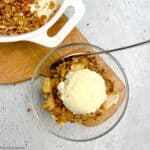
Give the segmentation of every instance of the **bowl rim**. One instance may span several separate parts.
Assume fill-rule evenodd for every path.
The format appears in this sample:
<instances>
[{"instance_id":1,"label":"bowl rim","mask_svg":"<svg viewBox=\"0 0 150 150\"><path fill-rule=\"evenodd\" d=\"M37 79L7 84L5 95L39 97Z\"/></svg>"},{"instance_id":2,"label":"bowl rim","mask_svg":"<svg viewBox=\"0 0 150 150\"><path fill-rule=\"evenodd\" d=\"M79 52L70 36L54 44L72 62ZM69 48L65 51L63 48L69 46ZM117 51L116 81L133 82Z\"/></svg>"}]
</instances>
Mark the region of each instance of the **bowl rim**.
<instances>
[{"instance_id":1,"label":"bowl rim","mask_svg":"<svg viewBox=\"0 0 150 150\"><path fill-rule=\"evenodd\" d=\"M129 85L127 76L125 72L125 71L122 66L119 62L113 55L109 53L104 53L109 56L110 56L115 63L116 63L120 70L123 75L125 81L126 89L126 100L124 108L121 114L115 123L107 130L103 133L94 137L85 139L78 139L68 138L60 135L54 132L48 128L48 130L51 133L57 137L58 137L65 140L75 142L86 142L98 139L98 138L102 137L114 129L119 123L122 119L127 109L127 108L129 101ZM64 48L76 46L88 46L92 48L94 48L100 51L100 50L104 50L104 49L96 45L88 43L70 43L72 44L67 44L60 46L56 48L55 48L48 53L46 55L38 64L33 73L31 83L31 88L33 88L33 83L35 79L36 78L37 78L36 74L39 68L43 63L44 61L54 53L59 51L60 50ZM35 114L41 123L41 120L39 116L37 110L36 112L36 107L34 103L33 92L31 92L32 94L32 106ZM42 123L46 129L47 129L47 127L43 124L45 123Z\"/></svg>"}]
</instances>

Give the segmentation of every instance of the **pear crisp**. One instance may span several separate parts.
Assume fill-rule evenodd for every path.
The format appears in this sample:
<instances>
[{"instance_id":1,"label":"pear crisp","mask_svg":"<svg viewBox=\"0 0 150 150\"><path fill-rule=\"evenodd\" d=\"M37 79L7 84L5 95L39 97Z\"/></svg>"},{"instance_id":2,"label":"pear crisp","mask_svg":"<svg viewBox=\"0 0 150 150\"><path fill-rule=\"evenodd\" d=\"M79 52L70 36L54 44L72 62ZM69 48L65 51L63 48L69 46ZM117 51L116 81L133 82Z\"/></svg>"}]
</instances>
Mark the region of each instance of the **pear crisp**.
<instances>
[{"instance_id":1,"label":"pear crisp","mask_svg":"<svg viewBox=\"0 0 150 150\"><path fill-rule=\"evenodd\" d=\"M38 0L1 0L0 5L0 34L3 35L11 35L25 33L35 30L39 28L45 24L56 12L58 9L53 0L50 0L49 7L48 9L53 10L53 13L49 16L45 16L47 15L43 14L39 16L37 11L40 6L39 5ZM35 11L33 11L32 12L31 7L33 4L35 7Z\"/></svg>"},{"instance_id":2,"label":"pear crisp","mask_svg":"<svg viewBox=\"0 0 150 150\"><path fill-rule=\"evenodd\" d=\"M57 62L50 67L50 72L49 77L46 77L42 86L41 90L43 97L44 95L45 101L42 107L51 114L54 119L55 117L56 122L60 124L68 122L82 124L86 121L91 120L89 119L95 120L100 116L104 115L108 108L109 109L112 105L116 105L114 100L113 95L118 93L114 90L114 84L111 80L111 79L106 78L105 73L105 69L99 67L96 56L71 56L73 57L66 58L62 61ZM60 97L60 93L58 91L57 86L61 81L65 80L66 76L69 71L73 71L81 69L86 69L86 68L96 72L102 76L105 81L107 96L108 94L110 98L103 103L100 107L95 113L83 114L75 114L66 108L63 103Z\"/></svg>"}]
</instances>

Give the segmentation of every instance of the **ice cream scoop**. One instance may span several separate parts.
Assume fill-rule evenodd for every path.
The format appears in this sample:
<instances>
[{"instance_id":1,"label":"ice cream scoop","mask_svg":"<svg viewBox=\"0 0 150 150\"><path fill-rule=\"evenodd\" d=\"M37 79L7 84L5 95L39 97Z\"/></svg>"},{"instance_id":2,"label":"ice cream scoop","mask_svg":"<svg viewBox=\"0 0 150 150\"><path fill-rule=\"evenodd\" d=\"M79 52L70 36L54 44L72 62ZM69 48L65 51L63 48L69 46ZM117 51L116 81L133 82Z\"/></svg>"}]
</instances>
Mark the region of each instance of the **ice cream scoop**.
<instances>
[{"instance_id":1,"label":"ice cream scoop","mask_svg":"<svg viewBox=\"0 0 150 150\"><path fill-rule=\"evenodd\" d=\"M69 72L66 77L66 79L58 84L58 91L60 92L63 103L70 111L76 114L85 114L94 112L103 104L107 97L106 92L106 88L104 79L97 73L88 69L81 69L73 72Z\"/></svg>"}]
</instances>

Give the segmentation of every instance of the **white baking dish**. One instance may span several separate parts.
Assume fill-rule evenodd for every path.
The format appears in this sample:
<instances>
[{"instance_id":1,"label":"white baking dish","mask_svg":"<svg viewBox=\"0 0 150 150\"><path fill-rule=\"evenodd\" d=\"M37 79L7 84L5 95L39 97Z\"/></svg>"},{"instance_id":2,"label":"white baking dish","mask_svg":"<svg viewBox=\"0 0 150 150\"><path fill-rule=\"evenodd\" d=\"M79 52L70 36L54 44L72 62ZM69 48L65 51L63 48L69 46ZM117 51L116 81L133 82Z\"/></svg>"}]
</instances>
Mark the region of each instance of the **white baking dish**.
<instances>
[{"instance_id":1,"label":"white baking dish","mask_svg":"<svg viewBox=\"0 0 150 150\"><path fill-rule=\"evenodd\" d=\"M59 10L52 19L51 19L44 25L38 29L34 31L27 33L19 35L7 36L0 36L0 43L10 42L23 41L29 41L43 45L49 47L54 47L61 43L63 40L76 25L80 19L81 19L84 14L85 10L84 4L83 4L82 0L64 0L61 5L61 6ZM56 35L52 37L49 37L47 34L47 30L54 25L56 21L60 18L67 8L70 8L68 7L73 7L74 9L74 13L73 15L68 21ZM62 2L59 0L60 4Z\"/></svg>"}]
</instances>

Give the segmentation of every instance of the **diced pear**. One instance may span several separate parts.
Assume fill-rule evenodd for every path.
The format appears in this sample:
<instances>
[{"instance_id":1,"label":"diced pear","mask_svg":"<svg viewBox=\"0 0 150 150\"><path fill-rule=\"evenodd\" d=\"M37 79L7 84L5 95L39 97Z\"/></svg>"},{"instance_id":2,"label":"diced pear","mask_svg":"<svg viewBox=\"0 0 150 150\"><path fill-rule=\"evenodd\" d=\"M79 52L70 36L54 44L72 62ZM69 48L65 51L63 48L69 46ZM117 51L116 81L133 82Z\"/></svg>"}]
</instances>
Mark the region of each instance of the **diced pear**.
<instances>
[{"instance_id":1,"label":"diced pear","mask_svg":"<svg viewBox=\"0 0 150 150\"><path fill-rule=\"evenodd\" d=\"M106 100L103 104L102 106L106 109L109 109L113 104L117 104L119 98L119 94L117 93L113 94L108 95L107 99Z\"/></svg>"},{"instance_id":2,"label":"diced pear","mask_svg":"<svg viewBox=\"0 0 150 150\"><path fill-rule=\"evenodd\" d=\"M45 93L51 93L52 91L52 85L51 80L48 76L47 78L45 78L42 88L42 91Z\"/></svg>"}]
</instances>

